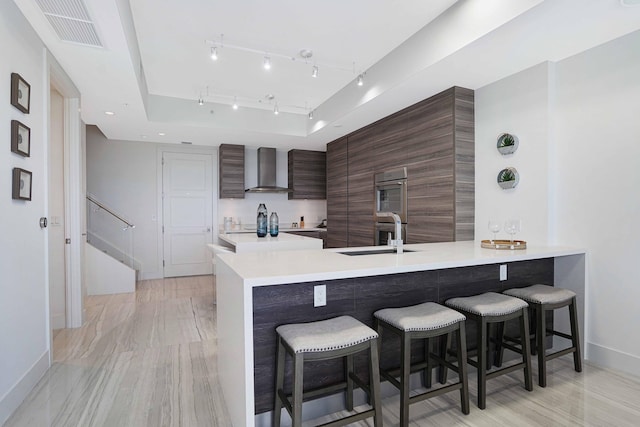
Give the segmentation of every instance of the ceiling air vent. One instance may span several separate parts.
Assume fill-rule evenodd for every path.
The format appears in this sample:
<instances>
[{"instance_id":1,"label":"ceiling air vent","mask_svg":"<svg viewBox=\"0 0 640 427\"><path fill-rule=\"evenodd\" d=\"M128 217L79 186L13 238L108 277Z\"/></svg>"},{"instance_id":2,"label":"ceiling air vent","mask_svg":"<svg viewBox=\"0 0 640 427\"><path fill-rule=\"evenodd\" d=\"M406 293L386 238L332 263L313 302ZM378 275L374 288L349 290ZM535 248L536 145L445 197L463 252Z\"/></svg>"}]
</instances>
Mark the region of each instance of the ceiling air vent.
<instances>
[{"instance_id":1,"label":"ceiling air vent","mask_svg":"<svg viewBox=\"0 0 640 427\"><path fill-rule=\"evenodd\" d=\"M85 5L82 0L36 0L43 13L61 40L74 43L96 47L103 47L94 24L91 19Z\"/></svg>"}]
</instances>

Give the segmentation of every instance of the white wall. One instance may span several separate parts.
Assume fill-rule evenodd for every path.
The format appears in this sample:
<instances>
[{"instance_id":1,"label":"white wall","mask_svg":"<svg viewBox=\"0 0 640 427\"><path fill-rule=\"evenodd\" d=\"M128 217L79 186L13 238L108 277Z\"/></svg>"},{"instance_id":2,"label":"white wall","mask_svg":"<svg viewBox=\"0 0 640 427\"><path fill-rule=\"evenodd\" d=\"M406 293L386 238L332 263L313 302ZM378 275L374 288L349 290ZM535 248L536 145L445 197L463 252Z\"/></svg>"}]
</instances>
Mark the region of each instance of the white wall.
<instances>
[{"instance_id":1,"label":"white wall","mask_svg":"<svg viewBox=\"0 0 640 427\"><path fill-rule=\"evenodd\" d=\"M49 365L47 273L45 267L45 232L39 228L39 218L46 215L46 157L45 124L49 91L43 44L12 1L2 1L0 5L0 76L0 134L3 142L0 157L0 268L1 276L0 297L0 425L4 422L46 370ZM30 114L24 114L10 105L10 76L11 72L18 72L31 86ZM25 158L10 152L10 122L14 118L31 128L31 157ZM26 169L33 173L32 201L17 201L11 199L11 177L14 166Z\"/></svg>"},{"instance_id":2,"label":"white wall","mask_svg":"<svg viewBox=\"0 0 640 427\"><path fill-rule=\"evenodd\" d=\"M488 238L487 223L489 217L504 218L517 214L523 221L522 239L535 243L552 243L582 247L588 250L585 339L588 359L598 364L640 375L640 342L636 328L640 321L637 303L640 299L640 290L634 265L640 254L640 200L638 196L640 147L640 121L637 117L640 110L640 57L637 53L640 46L640 31L554 64L542 64L476 90L476 239ZM511 131L520 137L520 148L510 157L503 157L495 151L496 136L503 131ZM494 177L504 166L515 166L521 174L520 186L510 191L499 190Z\"/></svg>"},{"instance_id":3,"label":"white wall","mask_svg":"<svg viewBox=\"0 0 640 427\"><path fill-rule=\"evenodd\" d=\"M492 236L488 229L488 219L503 221L513 218L521 220L522 232L515 236L533 243L547 244L549 237L548 205L549 157L549 121L548 116L549 94L548 88L550 64L543 63L475 91L476 151L476 212L475 239L486 239ZM503 190L497 185L497 175L503 168L512 166L518 170L520 177L519 185L515 189ZM501 155L496 148L498 135L505 132L514 133L520 140L519 148L514 154ZM498 235L499 238L509 238L502 230Z\"/></svg>"},{"instance_id":4,"label":"white wall","mask_svg":"<svg viewBox=\"0 0 640 427\"><path fill-rule=\"evenodd\" d=\"M557 239L559 243L588 247L588 297L587 301L588 355L594 361L640 375L640 335L637 328L640 323L640 288L637 264L640 255L640 31L561 62L557 65L556 139L557 143Z\"/></svg>"},{"instance_id":5,"label":"white wall","mask_svg":"<svg viewBox=\"0 0 640 427\"><path fill-rule=\"evenodd\" d=\"M158 144L127 141L109 140L95 126L87 126L87 193L93 195L99 200L134 224L134 258L141 263L140 279L162 277L161 256L158 250L158 231L157 164L157 150Z\"/></svg>"}]
</instances>

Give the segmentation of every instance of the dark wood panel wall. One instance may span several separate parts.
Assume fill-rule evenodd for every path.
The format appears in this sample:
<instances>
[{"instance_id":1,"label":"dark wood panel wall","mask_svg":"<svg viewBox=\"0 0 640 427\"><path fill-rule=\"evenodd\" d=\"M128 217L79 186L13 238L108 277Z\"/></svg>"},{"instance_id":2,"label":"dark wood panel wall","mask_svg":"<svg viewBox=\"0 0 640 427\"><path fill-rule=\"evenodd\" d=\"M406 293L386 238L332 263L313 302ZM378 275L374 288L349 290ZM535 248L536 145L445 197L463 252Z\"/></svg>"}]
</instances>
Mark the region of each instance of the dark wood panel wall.
<instances>
[{"instance_id":1,"label":"dark wood panel wall","mask_svg":"<svg viewBox=\"0 0 640 427\"><path fill-rule=\"evenodd\" d=\"M288 199L317 199L322 200L326 199L326 152L295 149L288 152L288 188L292 190L288 195Z\"/></svg>"},{"instance_id":2,"label":"dark wood panel wall","mask_svg":"<svg viewBox=\"0 0 640 427\"><path fill-rule=\"evenodd\" d=\"M347 229L348 209L347 202L348 198L347 189L347 181L348 177L347 168L347 138L344 137L327 145L327 218L332 218L333 220L327 222L327 247L344 247L348 246L348 237Z\"/></svg>"},{"instance_id":3,"label":"dark wood panel wall","mask_svg":"<svg viewBox=\"0 0 640 427\"><path fill-rule=\"evenodd\" d=\"M245 156L244 145L225 144L221 144L219 148L219 198L244 198L245 194L244 171L244 164Z\"/></svg>"},{"instance_id":4,"label":"dark wood panel wall","mask_svg":"<svg viewBox=\"0 0 640 427\"><path fill-rule=\"evenodd\" d=\"M327 175L328 247L374 245L374 205L373 176L376 172L406 166L408 170L408 214L407 243L421 243L464 240L473 240L474 233L474 92L468 89L453 87L328 144L327 149Z\"/></svg>"},{"instance_id":5,"label":"dark wood panel wall","mask_svg":"<svg viewBox=\"0 0 640 427\"><path fill-rule=\"evenodd\" d=\"M442 303L449 298L474 295L490 291L501 292L509 288L522 287L538 283L553 285L554 271L554 258L508 263L508 281L499 281L499 264L457 268L400 274L260 287L253 288L253 301L255 412L260 413L273 410L273 399L276 341L275 329L278 325L322 320L342 315L350 315L368 325L373 326L373 312L383 308L408 306L430 301ZM305 387L313 388L342 380L342 360L332 360L305 364ZM382 367L397 366L399 359L399 344L385 336L381 361ZM314 285L326 284L327 306L313 308L314 294ZM366 378L367 365L366 358L356 359L358 373ZM412 348L414 360L420 360L423 354L420 342ZM468 325L468 337L472 337L475 330L473 325ZM287 378L291 378L291 364L289 360Z\"/></svg>"}]
</instances>

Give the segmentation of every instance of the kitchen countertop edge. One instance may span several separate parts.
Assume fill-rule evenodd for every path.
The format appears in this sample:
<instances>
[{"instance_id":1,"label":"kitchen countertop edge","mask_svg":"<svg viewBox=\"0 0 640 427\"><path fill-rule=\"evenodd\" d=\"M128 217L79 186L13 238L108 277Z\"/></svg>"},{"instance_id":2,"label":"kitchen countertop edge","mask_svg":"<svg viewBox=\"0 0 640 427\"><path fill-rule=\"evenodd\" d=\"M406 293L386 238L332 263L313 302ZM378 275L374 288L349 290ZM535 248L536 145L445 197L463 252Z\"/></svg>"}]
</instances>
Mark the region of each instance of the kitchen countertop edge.
<instances>
[{"instance_id":1,"label":"kitchen countertop edge","mask_svg":"<svg viewBox=\"0 0 640 427\"><path fill-rule=\"evenodd\" d=\"M339 253L366 249L380 249L380 247L369 247L308 250L278 252L254 253L231 255L224 254L219 256L220 260L229 266L242 280L245 286L250 287L329 280L404 273L491 264L504 263L573 255L584 255L586 251L577 247L532 245L524 250L498 250L481 248L479 241L458 242L405 245L405 249L410 249L416 251L402 254L382 254L359 256L350 256Z\"/></svg>"}]
</instances>

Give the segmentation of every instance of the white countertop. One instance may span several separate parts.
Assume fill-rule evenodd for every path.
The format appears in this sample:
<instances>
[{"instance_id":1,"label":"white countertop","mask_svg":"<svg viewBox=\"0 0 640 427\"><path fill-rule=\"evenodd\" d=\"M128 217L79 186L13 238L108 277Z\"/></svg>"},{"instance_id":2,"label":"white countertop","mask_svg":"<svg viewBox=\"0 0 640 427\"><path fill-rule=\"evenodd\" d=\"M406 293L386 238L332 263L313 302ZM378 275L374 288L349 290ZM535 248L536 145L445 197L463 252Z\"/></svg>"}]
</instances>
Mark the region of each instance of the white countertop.
<instances>
[{"instance_id":1,"label":"white countertop","mask_svg":"<svg viewBox=\"0 0 640 427\"><path fill-rule=\"evenodd\" d=\"M235 256L252 252L260 252L260 257L265 257L265 252L282 251L315 250L322 250L323 242L321 239L284 233L279 233L277 237L271 237L269 234L264 237L258 237L255 232L252 233L222 233L217 237L235 248Z\"/></svg>"},{"instance_id":2,"label":"white countertop","mask_svg":"<svg viewBox=\"0 0 640 427\"><path fill-rule=\"evenodd\" d=\"M225 232L223 227L219 227L219 234L256 234L256 227L245 226L241 227L235 226L227 232ZM298 227L294 228L290 227L279 227L279 232L296 232L300 231L303 232L322 231L326 231L326 227L306 227L302 228Z\"/></svg>"},{"instance_id":3,"label":"white countertop","mask_svg":"<svg viewBox=\"0 0 640 427\"><path fill-rule=\"evenodd\" d=\"M529 246L524 250L498 250L481 248L479 241L454 242L404 245L405 249L409 249L417 251L400 254L382 254L358 256L350 256L338 253L338 251L353 251L367 249L381 249L381 247L330 249L322 250L298 250L294 253L288 252L246 253L233 256L223 254L218 257L225 263L242 279L245 286L255 286L337 279L440 269L518 261L581 254L585 253L584 249L555 246ZM247 240L258 238L246 236ZM292 238L301 236L286 235ZM227 236L245 236L236 234Z\"/></svg>"}]
</instances>

